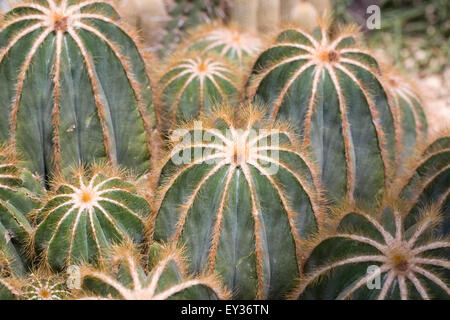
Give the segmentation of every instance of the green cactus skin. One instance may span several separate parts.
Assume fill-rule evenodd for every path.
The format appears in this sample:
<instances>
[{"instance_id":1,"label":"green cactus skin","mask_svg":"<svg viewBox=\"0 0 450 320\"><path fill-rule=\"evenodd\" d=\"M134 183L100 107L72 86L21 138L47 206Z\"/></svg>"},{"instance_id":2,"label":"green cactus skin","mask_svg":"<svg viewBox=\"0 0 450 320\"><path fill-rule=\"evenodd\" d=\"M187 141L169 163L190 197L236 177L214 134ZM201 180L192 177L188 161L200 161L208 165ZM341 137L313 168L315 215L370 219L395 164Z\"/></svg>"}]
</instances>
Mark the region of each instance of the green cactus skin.
<instances>
[{"instance_id":1,"label":"green cactus skin","mask_svg":"<svg viewBox=\"0 0 450 320\"><path fill-rule=\"evenodd\" d=\"M166 34L162 40L163 48L160 53L160 57L163 57L172 52L176 45L180 43L188 30L204 23L209 23L216 19L220 19L224 14L223 10L224 2L223 0L175 0L168 8L170 19L166 26Z\"/></svg>"},{"instance_id":2,"label":"green cactus skin","mask_svg":"<svg viewBox=\"0 0 450 320\"><path fill-rule=\"evenodd\" d=\"M424 108L419 96L415 94L418 90L396 70L392 67L381 64L382 78L382 82L389 99L389 103L393 114L396 134L397 155L396 156L396 177L400 176L404 174L404 170L417 154L417 150L421 149L428 139L428 124Z\"/></svg>"},{"instance_id":3,"label":"green cactus skin","mask_svg":"<svg viewBox=\"0 0 450 320\"><path fill-rule=\"evenodd\" d=\"M309 242L310 253L304 265L304 274L291 298L310 299L387 299L391 300L440 299L450 299L450 289L448 285L450 266L449 254L450 250L450 242L448 238L432 238L433 230L439 219L436 208L432 207L422 213L421 219L410 229L405 229L402 211L389 207L381 212L373 213L353 208L344 209L338 213L329 230L321 234L316 240ZM369 270L369 266L378 266L381 274L378 284L375 278L377 274ZM367 284L378 286L370 289Z\"/></svg>"},{"instance_id":4,"label":"green cactus skin","mask_svg":"<svg viewBox=\"0 0 450 320\"><path fill-rule=\"evenodd\" d=\"M11 263L11 257L10 253L6 251L4 246L0 246L0 300L13 300L17 298L20 294L16 287L15 278L12 270L17 266ZM4 236L2 233L0 236Z\"/></svg>"},{"instance_id":5,"label":"green cactus skin","mask_svg":"<svg viewBox=\"0 0 450 320\"><path fill-rule=\"evenodd\" d=\"M17 160L10 148L0 147L0 248L8 259L11 267L15 275L20 276L24 275L26 271L25 258L23 249L33 231L33 229L27 218L30 213L40 205L39 201L34 198L32 192L25 190L23 176L30 182L32 178L29 178L18 166Z\"/></svg>"},{"instance_id":6,"label":"green cactus skin","mask_svg":"<svg viewBox=\"0 0 450 320\"><path fill-rule=\"evenodd\" d=\"M424 206L434 203L439 207L444 216L444 220L438 229L438 234L447 236L450 235L450 136L448 134L434 140L423 153L416 164L412 168L411 172L400 180L400 197L408 203L408 210L407 225L414 224L420 216L420 209Z\"/></svg>"},{"instance_id":7,"label":"green cactus skin","mask_svg":"<svg viewBox=\"0 0 450 320\"><path fill-rule=\"evenodd\" d=\"M268 115L271 119L289 119L303 138L303 146L310 148L321 170L323 183L331 200L359 201L375 205L384 186L388 185L395 162L395 136L393 116L389 107L386 95L378 79L379 73L377 62L371 55L356 44L355 35L355 28L349 27L343 29L330 39L328 23L322 23L320 30L311 35L298 29L289 29L281 32L273 45L261 54L255 65L252 77L248 85L248 96L269 106Z\"/></svg>"},{"instance_id":8,"label":"green cactus skin","mask_svg":"<svg viewBox=\"0 0 450 320\"><path fill-rule=\"evenodd\" d=\"M220 274L225 284L235 295L236 299L282 299L292 286L299 273L298 265L302 254L298 246L299 241L317 230L320 214L320 193L314 169L304 154L294 147L294 139L287 128L282 126L266 126L262 120L263 112L251 106L243 106L238 119L234 119L234 109L221 109L211 116L200 119L202 127L198 128L196 122L181 128L183 141L175 146L161 164L162 172L155 206L154 239L161 242L171 241L186 245L191 271L200 272L206 269ZM182 157L185 161L179 164L177 157Z\"/></svg>"},{"instance_id":9,"label":"green cactus skin","mask_svg":"<svg viewBox=\"0 0 450 320\"><path fill-rule=\"evenodd\" d=\"M135 36L120 23L118 15L111 5L103 1L79 0L67 1L41 0L20 5L5 15L0 40L0 109L5 116L0 118L0 141L10 141L22 155L29 170L48 179L51 174L72 165L79 165L106 159L110 162L129 168L140 174L148 170L150 165L150 150L149 146L154 117L151 104L152 93L143 58L134 40Z\"/></svg>"},{"instance_id":10,"label":"green cactus skin","mask_svg":"<svg viewBox=\"0 0 450 320\"><path fill-rule=\"evenodd\" d=\"M39 213L40 222L35 233L34 242L36 251L42 254L44 261L54 270L60 270L68 266L84 261L91 262L96 260L110 245L126 239L131 239L139 243L143 241L145 232L144 220L150 211L147 201L138 195L133 185L125 181L120 173L114 172L105 168L93 168L86 172L82 170L75 172L71 181L67 182L63 179L55 184L53 193L49 194L48 200Z\"/></svg>"},{"instance_id":11,"label":"green cactus skin","mask_svg":"<svg viewBox=\"0 0 450 320\"><path fill-rule=\"evenodd\" d=\"M186 41L186 52L197 51L204 53L214 52L240 67L245 67L247 64L255 62L253 60L262 48L263 44L262 40L256 35L247 32L243 32L240 28L234 26L212 25L203 25L190 33L191 35Z\"/></svg>"},{"instance_id":12,"label":"green cactus skin","mask_svg":"<svg viewBox=\"0 0 450 320\"><path fill-rule=\"evenodd\" d=\"M213 275L205 275L198 277L191 277L186 274L183 253L172 245L158 248L157 260L148 273L140 266L139 255L135 249L126 244L114 248L104 270L100 270L88 266L82 267L81 272L85 290L97 295L83 298L96 300L102 299L147 300L214 300L218 299L227 300L230 295Z\"/></svg>"},{"instance_id":13,"label":"green cactus skin","mask_svg":"<svg viewBox=\"0 0 450 320\"><path fill-rule=\"evenodd\" d=\"M237 104L239 100L242 86L242 78L240 73L229 63L225 60L215 55L209 55L201 56L198 52L179 59L175 56L173 61L169 66L159 82L160 87L156 99L156 103L160 116L165 122L161 124L164 132L182 122L193 119L203 112L211 111L214 106L218 104Z\"/></svg>"}]
</instances>

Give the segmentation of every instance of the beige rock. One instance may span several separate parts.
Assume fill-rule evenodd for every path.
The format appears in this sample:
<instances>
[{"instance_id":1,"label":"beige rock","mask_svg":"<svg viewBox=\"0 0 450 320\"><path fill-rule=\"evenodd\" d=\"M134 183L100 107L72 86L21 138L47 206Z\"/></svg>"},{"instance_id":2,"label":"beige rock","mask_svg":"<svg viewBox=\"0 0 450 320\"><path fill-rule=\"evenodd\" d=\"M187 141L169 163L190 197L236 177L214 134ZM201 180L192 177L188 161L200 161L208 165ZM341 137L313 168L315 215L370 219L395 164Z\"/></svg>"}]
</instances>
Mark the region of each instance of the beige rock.
<instances>
[{"instance_id":1,"label":"beige rock","mask_svg":"<svg viewBox=\"0 0 450 320\"><path fill-rule=\"evenodd\" d=\"M252 32L257 32L258 28L258 15L257 17L258 9L258 0L232 0L231 3L230 14L231 18L231 22L235 24L244 30Z\"/></svg>"}]
</instances>

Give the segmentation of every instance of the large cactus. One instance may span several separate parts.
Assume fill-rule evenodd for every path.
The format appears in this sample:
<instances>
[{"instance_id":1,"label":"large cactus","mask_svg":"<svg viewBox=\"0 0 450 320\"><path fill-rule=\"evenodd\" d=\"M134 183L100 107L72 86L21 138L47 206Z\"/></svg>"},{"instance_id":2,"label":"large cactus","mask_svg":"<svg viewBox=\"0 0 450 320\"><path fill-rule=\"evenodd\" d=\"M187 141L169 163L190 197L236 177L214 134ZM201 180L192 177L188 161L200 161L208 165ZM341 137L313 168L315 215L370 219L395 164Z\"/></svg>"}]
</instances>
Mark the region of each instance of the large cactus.
<instances>
[{"instance_id":1,"label":"large cactus","mask_svg":"<svg viewBox=\"0 0 450 320\"><path fill-rule=\"evenodd\" d=\"M253 63L253 59L261 49L263 45L262 41L258 36L248 32L244 32L239 28L235 26L211 25L204 25L191 32L191 36L186 41L187 44L186 49L187 52L193 51L199 51L203 53L211 52L215 52L221 56L226 58L241 67L245 67L248 63Z\"/></svg>"},{"instance_id":2,"label":"large cactus","mask_svg":"<svg viewBox=\"0 0 450 320\"><path fill-rule=\"evenodd\" d=\"M87 266L82 267L81 274L83 281L83 287L91 295L83 299L110 299L145 300L202 299L227 299L230 295L213 275L205 275L198 277L191 277L186 274L183 252L172 245L163 247L158 245L156 259L150 267L150 272L146 273L140 264L142 259L141 255L129 244L123 244L112 249L104 268L100 270Z\"/></svg>"},{"instance_id":3,"label":"large cactus","mask_svg":"<svg viewBox=\"0 0 450 320\"><path fill-rule=\"evenodd\" d=\"M93 167L87 171L81 170L74 172L73 177L68 181L61 179L55 181L53 188L44 207L40 211L38 218L40 222L34 237L34 244L36 251L42 255L45 262L54 270L60 270L67 266L83 261L93 262L110 246L125 239L131 239L139 243L143 241L145 232L144 219L149 213L149 207L145 199L138 195L133 185L125 181L120 173L110 169Z\"/></svg>"},{"instance_id":4,"label":"large cactus","mask_svg":"<svg viewBox=\"0 0 450 320\"><path fill-rule=\"evenodd\" d=\"M425 111L420 98L415 92L418 91L412 83L406 79L396 70L392 67L385 64L381 64L382 82L388 95L390 106L393 114L396 133L397 154L396 157L396 176L400 176L404 174L404 170L417 154L417 150L421 148L427 142L428 136L428 126Z\"/></svg>"},{"instance_id":5,"label":"large cactus","mask_svg":"<svg viewBox=\"0 0 450 320\"><path fill-rule=\"evenodd\" d=\"M201 112L210 111L217 104L235 104L239 101L242 84L242 78L240 72L233 66L225 60L215 55L201 55L197 52L192 52L190 55L179 58L178 55L174 56L174 62L169 64L168 68L161 78L159 82L160 87L156 99L156 104L161 115L163 131L166 131L181 121L189 120L198 116Z\"/></svg>"},{"instance_id":6,"label":"large cactus","mask_svg":"<svg viewBox=\"0 0 450 320\"><path fill-rule=\"evenodd\" d=\"M394 167L395 157L395 136L393 116L388 104L386 95L378 79L379 73L377 63L374 58L357 44L355 27L344 28L331 37L328 22L322 22L320 30L311 35L299 29L288 29L281 32L272 46L261 54L256 63L248 91L249 96L269 106L268 115L271 119L289 119L303 137L303 144L311 149L320 167L324 184L332 199L339 200L345 198L350 201L360 200L375 204Z\"/></svg>"},{"instance_id":7,"label":"large cactus","mask_svg":"<svg viewBox=\"0 0 450 320\"><path fill-rule=\"evenodd\" d=\"M288 129L282 126L266 126L262 120L262 112L253 107L241 107L239 119L234 119L234 109L221 109L213 115L174 131L174 138L183 138L162 162L162 175L155 207L154 239L158 241L174 241L186 245L191 271L198 272L207 269L217 271L222 277L226 286L235 293L235 297L248 299L281 298L292 288L293 282L299 274L299 265L302 255L298 242L317 230L320 216L320 190L315 179L315 170L301 149L295 148L295 142Z\"/></svg>"},{"instance_id":8,"label":"large cactus","mask_svg":"<svg viewBox=\"0 0 450 320\"><path fill-rule=\"evenodd\" d=\"M116 12L107 2L86 0L70 1L44 0L24 3L7 13L2 24L4 29L0 34L0 109L3 115L0 119L0 140L9 140L22 153L28 168L46 178L52 173L73 164L91 163L96 159L105 159L142 173L149 169L150 156L149 147L153 115L151 103L152 94L142 55L135 41L135 36L122 25Z\"/></svg>"},{"instance_id":9,"label":"large cactus","mask_svg":"<svg viewBox=\"0 0 450 320\"><path fill-rule=\"evenodd\" d=\"M311 252L304 266L305 273L299 283L297 290L292 294L292 298L311 299L429 299L450 299L450 289L448 285L450 266L449 254L450 246L449 239L433 239L432 235L434 227L439 220L438 210L432 207L422 212L421 217L413 227L408 229L404 224L404 212L400 209L390 206L382 212L371 212L349 207L336 213L336 218L329 224L330 229L324 232L315 240L308 243Z\"/></svg>"},{"instance_id":10,"label":"large cactus","mask_svg":"<svg viewBox=\"0 0 450 320\"><path fill-rule=\"evenodd\" d=\"M407 208L410 213L407 218L408 225L415 223L420 216L420 211L421 207L434 203L438 206L445 216L443 222L440 226L438 233L446 235L450 235L450 134L443 134L442 137L436 138L419 157L418 160L410 170L409 174L406 174L399 182L400 197L407 202Z\"/></svg>"}]
</instances>

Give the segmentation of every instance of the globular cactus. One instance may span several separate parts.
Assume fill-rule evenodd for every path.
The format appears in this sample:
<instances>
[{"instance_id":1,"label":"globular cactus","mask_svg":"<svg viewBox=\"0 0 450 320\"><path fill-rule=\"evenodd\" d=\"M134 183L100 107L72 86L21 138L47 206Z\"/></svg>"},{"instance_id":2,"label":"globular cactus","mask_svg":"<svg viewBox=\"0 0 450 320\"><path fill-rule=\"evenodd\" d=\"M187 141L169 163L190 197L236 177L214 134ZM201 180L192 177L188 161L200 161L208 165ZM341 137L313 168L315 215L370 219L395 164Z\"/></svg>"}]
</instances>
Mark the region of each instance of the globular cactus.
<instances>
[{"instance_id":1,"label":"globular cactus","mask_svg":"<svg viewBox=\"0 0 450 320\"><path fill-rule=\"evenodd\" d=\"M147 201L136 192L134 185L126 181L121 173L113 169L104 167L93 167L86 171L81 169L73 172L72 178L67 180L63 178L56 179L53 185L53 191L49 193L46 203L37 215L39 223L33 239L35 250L43 257L43 261L54 270L59 270L82 261L92 262L97 260L108 247L125 239L130 239L139 243L144 240L145 230L144 221L150 211Z\"/></svg>"},{"instance_id":2,"label":"globular cactus","mask_svg":"<svg viewBox=\"0 0 450 320\"><path fill-rule=\"evenodd\" d=\"M425 206L435 203L444 215L444 219L437 231L440 235L450 235L450 133L442 133L440 137L436 138L417 159L417 160L404 176L398 182L399 197L406 201L408 212L407 220L408 225L415 223L420 216L420 209Z\"/></svg>"},{"instance_id":3,"label":"globular cactus","mask_svg":"<svg viewBox=\"0 0 450 320\"><path fill-rule=\"evenodd\" d=\"M210 23L215 20L219 20L224 17L224 0L175 0L168 3L168 13L170 18L166 26L166 33L162 41L164 49L160 52L160 56L164 56L173 51L175 45L182 41L183 38L188 30L204 23Z\"/></svg>"},{"instance_id":4,"label":"globular cactus","mask_svg":"<svg viewBox=\"0 0 450 320\"><path fill-rule=\"evenodd\" d=\"M191 36L186 40L186 52L197 51L203 53L214 52L223 57L236 64L240 67L244 67L253 62L253 60L262 48L263 44L262 40L256 35L249 32L245 32L240 28L236 26L212 25L204 25L191 32Z\"/></svg>"},{"instance_id":5,"label":"globular cactus","mask_svg":"<svg viewBox=\"0 0 450 320\"><path fill-rule=\"evenodd\" d=\"M310 299L414 299L450 299L449 279L450 263L449 257L450 243L448 238L432 238L433 229L439 220L438 212L434 206L422 211L420 220L411 228L406 228L404 224L405 212L398 208L391 206L380 212L370 212L350 207L341 209L329 225L329 229L304 246L309 247L310 253L303 267L305 272L291 298Z\"/></svg>"},{"instance_id":6,"label":"globular cactus","mask_svg":"<svg viewBox=\"0 0 450 320\"><path fill-rule=\"evenodd\" d=\"M85 0L69 1L44 0L27 2L18 6L5 15L0 36L0 109L4 116L0 118L0 141L9 141L22 154L27 166L32 172L48 178L55 172L73 165L79 165L101 159L132 169L141 174L149 170L151 131L154 121L151 90L142 53L139 49L133 33L122 24L114 8L106 2Z\"/></svg>"},{"instance_id":7,"label":"globular cactus","mask_svg":"<svg viewBox=\"0 0 450 320\"><path fill-rule=\"evenodd\" d=\"M33 273L24 280L23 279L24 284L21 289L20 300L60 300L67 299L70 295L70 291L66 287L64 281L60 277L51 275L46 275L39 273Z\"/></svg>"},{"instance_id":8,"label":"globular cactus","mask_svg":"<svg viewBox=\"0 0 450 320\"><path fill-rule=\"evenodd\" d=\"M418 91L416 87L396 70L392 67L385 64L381 64L382 78L382 82L389 99L389 103L393 114L397 141L396 170L396 176L400 176L404 173L404 169L417 155L417 150L423 147L428 138L428 126L425 111L420 98L415 92Z\"/></svg>"},{"instance_id":9,"label":"globular cactus","mask_svg":"<svg viewBox=\"0 0 450 320\"><path fill-rule=\"evenodd\" d=\"M211 55L199 55L198 52L194 52L189 55L184 57L173 56L174 62L170 63L165 72L161 77L159 83L160 87L156 99L156 104L159 112L164 123L161 123L164 133L179 122L189 120L196 117L202 112L209 111L217 104L235 104L239 101L241 88L243 83L241 74L237 69L225 60L217 56Z\"/></svg>"},{"instance_id":10,"label":"globular cactus","mask_svg":"<svg viewBox=\"0 0 450 320\"><path fill-rule=\"evenodd\" d=\"M24 247L33 231L33 228L27 218L31 214L33 210L38 208L39 204L39 200L35 198L32 192L24 188L24 177L28 177L28 173L18 167L18 161L12 149L7 147L0 147L0 248L3 252L5 258L7 257L11 268L15 275L22 276L26 271ZM27 180L32 180L32 177Z\"/></svg>"},{"instance_id":11,"label":"globular cactus","mask_svg":"<svg viewBox=\"0 0 450 320\"><path fill-rule=\"evenodd\" d=\"M212 274L198 277L192 277L186 274L183 252L172 245L161 247L156 244L158 253L156 259L148 272L140 265L142 257L133 247L128 244L114 247L103 269L99 269L88 266L81 267L81 273L84 291L88 294L84 299L160 300L186 299L205 300L228 299L229 294Z\"/></svg>"},{"instance_id":12,"label":"globular cactus","mask_svg":"<svg viewBox=\"0 0 450 320\"><path fill-rule=\"evenodd\" d=\"M209 270L218 272L226 285L238 299L281 299L292 288L294 281L299 274L299 264L303 255L297 243L317 230L321 212L321 191L318 185L315 168L306 155L297 145L287 126L279 125L267 126L262 119L263 113L253 106L241 106L237 120L233 108L222 108L210 116L198 120L174 131L173 139L183 139L178 143L172 141L174 147L161 163L161 176L155 204L154 240L185 244L191 271L198 272Z\"/></svg>"},{"instance_id":13,"label":"globular cactus","mask_svg":"<svg viewBox=\"0 0 450 320\"><path fill-rule=\"evenodd\" d=\"M303 138L302 144L312 151L322 173L322 179L331 199L338 201L344 199L375 204L384 186L388 184L395 161L395 136L393 116L388 104L386 95L378 79L379 73L377 62L370 54L359 46L356 40L357 31L355 27L349 26L341 29L330 38L329 20L321 22L320 30L311 35L299 29L288 29L281 32L272 46L261 54L255 65L252 78L248 86L249 97L268 105L268 116L271 120L282 119L289 119Z\"/></svg>"}]
</instances>

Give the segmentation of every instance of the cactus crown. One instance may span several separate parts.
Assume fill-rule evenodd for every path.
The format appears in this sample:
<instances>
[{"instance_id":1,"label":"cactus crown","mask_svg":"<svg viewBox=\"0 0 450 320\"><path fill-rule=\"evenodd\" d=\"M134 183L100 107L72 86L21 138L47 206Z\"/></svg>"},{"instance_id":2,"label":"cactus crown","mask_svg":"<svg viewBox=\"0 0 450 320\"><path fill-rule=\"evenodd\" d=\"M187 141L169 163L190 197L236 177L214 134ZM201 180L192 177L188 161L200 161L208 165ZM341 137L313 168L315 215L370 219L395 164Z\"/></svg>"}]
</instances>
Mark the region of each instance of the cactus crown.
<instances>
[{"instance_id":1,"label":"cactus crown","mask_svg":"<svg viewBox=\"0 0 450 320\"><path fill-rule=\"evenodd\" d=\"M61 300L65 298L70 295L70 292L66 290L63 281L59 277L46 276L38 273L36 274L32 273L26 280L27 284L22 287L21 292L20 298L27 300Z\"/></svg>"},{"instance_id":2,"label":"cactus crown","mask_svg":"<svg viewBox=\"0 0 450 320\"><path fill-rule=\"evenodd\" d=\"M335 212L335 218L328 225L329 229L325 231L315 239L304 243L311 250L304 267L305 273L292 297L310 298L309 294L314 291L314 287L324 285L330 298L347 299L353 297L365 299L369 298L390 299L397 297L403 300L420 298L429 300L433 295L444 296L449 295L450 291L445 274L450 268L450 263L444 251L450 249L450 242L448 238L437 239L433 238L433 228L438 224L442 217L434 206L422 211L421 219L410 229L405 228L404 221L405 216L400 208L392 206L375 215L367 211L356 208L342 208ZM376 276L381 276L383 282L379 289L368 293L366 287ZM371 264L378 266L379 272L366 272L366 266ZM328 273L331 276L324 279ZM356 224L361 229L356 229Z\"/></svg>"},{"instance_id":3,"label":"cactus crown","mask_svg":"<svg viewBox=\"0 0 450 320\"><path fill-rule=\"evenodd\" d=\"M222 287L214 276L210 275L195 277L190 277L186 275L185 270L183 254L181 250L172 245L167 245L161 248L156 264L152 268L150 273L146 274L140 264L142 257L131 244L126 243L112 248L106 264L104 270L99 270L88 266L82 267L81 272L83 279L93 279L110 287L115 291L115 296L127 300L167 300L185 291L198 286L207 288L219 299L227 299L230 295ZM90 297L90 299L97 299L112 298L111 292L104 297L100 296L94 297ZM125 276L120 277L121 271Z\"/></svg>"},{"instance_id":4,"label":"cactus crown","mask_svg":"<svg viewBox=\"0 0 450 320\"><path fill-rule=\"evenodd\" d=\"M191 37L186 40L187 51L196 50L204 53L209 52L215 52L231 61L235 61L239 66L243 66L246 60L255 56L262 48L263 44L260 38L252 34L244 32L235 26L209 25L204 25L191 32Z\"/></svg>"}]
</instances>

